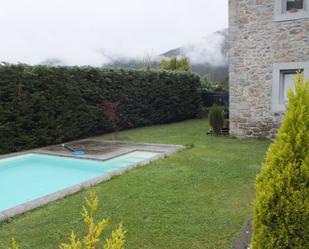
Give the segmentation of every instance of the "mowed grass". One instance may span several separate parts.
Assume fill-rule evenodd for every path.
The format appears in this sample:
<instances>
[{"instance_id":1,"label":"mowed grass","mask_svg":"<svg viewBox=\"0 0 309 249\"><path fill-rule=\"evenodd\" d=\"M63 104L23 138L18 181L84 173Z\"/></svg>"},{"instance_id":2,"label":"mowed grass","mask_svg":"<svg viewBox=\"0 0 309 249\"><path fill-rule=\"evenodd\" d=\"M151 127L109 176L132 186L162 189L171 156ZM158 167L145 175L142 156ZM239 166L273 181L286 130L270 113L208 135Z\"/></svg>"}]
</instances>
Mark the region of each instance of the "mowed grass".
<instances>
[{"instance_id":1,"label":"mowed grass","mask_svg":"<svg viewBox=\"0 0 309 249\"><path fill-rule=\"evenodd\" d=\"M269 145L269 141L253 140L238 140L226 137L214 137L205 135L208 128L207 120L192 120L173 124L136 129L120 132L118 138L122 140L152 143L164 143L190 145L186 149L167 158L155 162L149 165L135 169L125 174L71 196L5 222L0 223L0 248L7 248L10 238L14 237L19 243L21 249L44 249L57 248L60 243L67 240L68 235L74 230L80 235L85 231L80 214L84 199L90 190L95 190L103 203L98 212L98 217L110 217L110 223L107 233L116 227L119 222L123 221L127 234L126 249L229 249L236 238L240 234L251 214L252 204L255 195L254 186L254 181ZM111 135L99 137L105 139L110 139Z\"/></svg>"}]
</instances>

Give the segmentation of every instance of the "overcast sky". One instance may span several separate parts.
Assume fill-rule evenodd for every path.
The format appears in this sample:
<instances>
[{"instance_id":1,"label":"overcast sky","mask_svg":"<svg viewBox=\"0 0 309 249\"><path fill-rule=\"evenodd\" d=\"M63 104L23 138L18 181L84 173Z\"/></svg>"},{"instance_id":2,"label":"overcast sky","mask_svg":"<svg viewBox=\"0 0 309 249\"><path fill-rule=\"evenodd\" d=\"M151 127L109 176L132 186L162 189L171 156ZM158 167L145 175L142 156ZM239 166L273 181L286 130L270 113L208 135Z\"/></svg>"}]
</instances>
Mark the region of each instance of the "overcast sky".
<instances>
[{"instance_id":1,"label":"overcast sky","mask_svg":"<svg viewBox=\"0 0 309 249\"><path fill-rule=\"evenodd\" d=\"M199 39L215 31L228 27L228 0L218 0L214 1L206 0L0 0L1 5L0 10L0 61L13 62L22 62L32 64L36 64L48 59L57 58L70 65L99 65L108 62L108 56L143 56L147 54L158 54Z\"/></svg>"}]
</instances>

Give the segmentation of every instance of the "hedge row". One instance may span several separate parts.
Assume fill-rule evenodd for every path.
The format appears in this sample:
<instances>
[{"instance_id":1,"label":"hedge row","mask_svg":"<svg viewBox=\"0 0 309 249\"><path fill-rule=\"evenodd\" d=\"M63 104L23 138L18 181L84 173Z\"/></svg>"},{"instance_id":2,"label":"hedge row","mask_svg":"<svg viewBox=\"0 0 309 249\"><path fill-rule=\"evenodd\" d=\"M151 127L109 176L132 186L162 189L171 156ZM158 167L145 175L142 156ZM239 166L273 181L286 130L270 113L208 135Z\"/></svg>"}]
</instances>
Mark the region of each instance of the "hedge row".
<instances>
[{"instance_id":1,"label":"hedge row","mask_svg":"<svg viewBox=\"0 0 309 249\"><path fill-rule=\"evenodd\" d=\"M62 67L11 65L6 64L0 66L0 153L4 153L23 150L104 133L111 131L111 126L109 121L97 107L97 104L105 100L112 101L121 100L121 104L119 109L120 117L119 129L174 122L192 118L196 116L200 100L199 90L200 84L199 77L190 73L159 71L116 70L88 67Z\"/></svg>"}]
</instances>

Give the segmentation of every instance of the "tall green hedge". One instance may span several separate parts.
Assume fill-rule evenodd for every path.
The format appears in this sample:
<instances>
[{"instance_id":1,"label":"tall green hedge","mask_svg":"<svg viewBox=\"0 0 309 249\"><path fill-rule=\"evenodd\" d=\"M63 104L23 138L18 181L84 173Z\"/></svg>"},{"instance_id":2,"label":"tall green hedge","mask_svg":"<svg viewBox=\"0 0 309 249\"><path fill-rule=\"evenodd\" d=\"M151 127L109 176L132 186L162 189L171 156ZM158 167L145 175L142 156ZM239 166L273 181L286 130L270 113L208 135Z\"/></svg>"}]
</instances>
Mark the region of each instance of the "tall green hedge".
<instances>
[{"instance_id":1,"label":"tall green hedge","mask_svg":"<svg viewBox=\"0 0 309 249\"><path fill-rule=\"evenodd\" d=\"M195 117L200 103L200 97L198 89L200 85L199 77L191 73L179 72L155 71L118 70L87 67L59 67L16 65L5 64L0 66L0 153L17 151L94 135L111 131L111 126L108 120L97 107L98 103L105 100L113 101L121 100L120 110L120 129L181 121Z\"/></svg>"}]
</instances>

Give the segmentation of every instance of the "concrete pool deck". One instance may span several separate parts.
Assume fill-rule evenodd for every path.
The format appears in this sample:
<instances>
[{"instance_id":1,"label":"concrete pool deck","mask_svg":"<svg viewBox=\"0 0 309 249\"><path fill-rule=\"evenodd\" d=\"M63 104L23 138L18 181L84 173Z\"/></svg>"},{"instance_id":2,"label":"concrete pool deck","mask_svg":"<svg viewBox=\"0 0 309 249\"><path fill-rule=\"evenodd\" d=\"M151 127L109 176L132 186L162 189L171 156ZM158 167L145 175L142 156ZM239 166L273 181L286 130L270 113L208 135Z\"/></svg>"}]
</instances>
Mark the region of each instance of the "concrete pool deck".
<instances>
[{"instance_id":1,"label":"concrete pool deck","mask_svg":"<svg viewBox=\"0 0 309 249\"><path fill-rule=\"evenodd\" d=\"M147 151L163 153L166 155L173 153L184 147L179 145L158 144L138 143L109 140L85 139L67 143L64 144L70 147L81 147L85 151L85 155L78 158L84 158L98 160L106 160L125 154L136 151ZM34 152L61 156L65 156L76 157L69 152L63 149L61 144L46 147L34 150Z\"/></svg>"},{"instance_id":2,"label":"concrete pool deck","mask_svg":"<svg viewBox=\"0 0 309 249\"><path fill-rule=\"evenodd\" d=\"M42 148L21 152L8 154L0 156L0 160L6 158L32 153L44 154L58 156L71 157L81 159L87 159L103 161L107 160L136 151L147 151L160 153L158 155L144 160L140 162L131 164L126 167L113 171L109 173L89 180L61 190L56 192L33 200L9 209L0 212L0 221L7 219L45 205L50 202L63 198L74 193L78 192L87 187L110 180L112 176L120 175L135 167L146 165L153 161L163 158L176 152L184 148L184 146L178 145L156 144L133 143L131 142L115 141L91 139L84 139L66 143L67 146L79 146L85 150L86 154L78 157L63 149L61 144L49 146Z\"/></svg>"}]
</instances>

